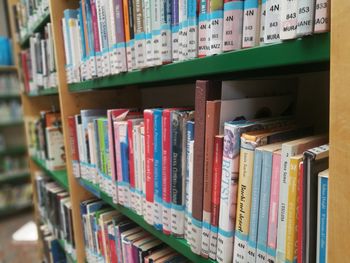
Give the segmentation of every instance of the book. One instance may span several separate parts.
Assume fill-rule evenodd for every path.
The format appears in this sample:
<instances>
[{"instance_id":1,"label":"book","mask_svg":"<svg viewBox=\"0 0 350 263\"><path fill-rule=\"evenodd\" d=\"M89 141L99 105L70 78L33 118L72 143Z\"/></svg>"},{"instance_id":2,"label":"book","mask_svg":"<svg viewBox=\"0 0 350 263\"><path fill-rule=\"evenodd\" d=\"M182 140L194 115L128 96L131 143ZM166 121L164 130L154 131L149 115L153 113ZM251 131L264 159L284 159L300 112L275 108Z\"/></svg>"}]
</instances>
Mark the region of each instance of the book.
<instances>
[{"instance_id":1,"label":"book","mask_svg":"<svg viewBox=\"0 0 350 263\"><path fill-rule=\"evenodd\" d=\"M285 143L282 145L281 162L280 187L279 205L277 242L277 261L285 260L286 238L286 221L288 217L287 205L288 199L288 185L289 181L290 159L289 158L302 153L309 148L324 144L327 140L326 136L318 135L320 136L313 136L300 139Z\"/></svg>"},{"instance_id":2,"label":"book","mask_svg":"<svg viewBox=\"0 0 350 263\"><path fill-rule=\"evenodd\" d=\"M246 48L253 47L259 44L260 42L260 19L262 19L261 11L262 9L262 1L254 0L248 0L244 2L243 24L242 43L242 48Z\"/></svg>"},{"instance_id":3,"label":"book","mask_svg":"<svg viewBox=\"0 0 350 263\"><path fill-rule=\"evenodd\" d=\"M266 9L264 35L264 43L270 44L271 43L275 43L280 41L281 15L281 0L266 0Z\"/></svg>"},{"instance_id":4,"label":"book","mask_svg":"<svg viewBox=\"0 0 350 263\"><path fill-rule=\"evenodd\" d=\"M303 196L304 188L303 184L304 178L304 165L303 161L302 161L299 166L298 188L297 213L297 221L298 219L297 228L297 245L298 243L297 252L297 258L298 262L303 262L302 257L303 259L303 254L304 248L302 247L304 234L303 233L304 224L303 219Z\"/></svg>"},{"instance_id":5,"label":"book","mask_svg":"<svg viewBox=\"0 0 350 263\"><path fill-rule=\"evenodd\" d=\"M188 0L188 30L187 37L188 57L189 59L197 57L198 53L197 44L198 46L198 27L197 6L197 0Z\"/></svg>"},{"instance_id":6,"label":"book","mask_svg":"<svg viewBox=\"0 0 350 263\"><path fill-rule=\"evenodd\" d=\"M329 192L329 188L328 183L329 173L328 169L323 171L318 174L318 201L317 212L318 210L317 219L317 251L316 262L327 262L328 246L328 222Z\"/></svg>"},{"instance_id":7,"label":"book","mask_svg":"<svg viewBox=\"0 0 350 263\"><path fill-rule=\"evenodd\" d=\"M243 21L243 17L244 1L228 0L224 2L224 15L223 36L223 51L229 51L234 50L241 49L242 45Z\"/></svg>"},{"instance_id":8,"label":"book","mask_svg":"<svg viewBox=\"0 0 350 263\"><path fill-rule=\"evenodd\" d=\"M208 11L209 9L207 16L208 16L209 24L208 32L209 38L208 40L210 45L208 55L213 55L218 54L222 52L223 40L223 36L222 31L223 33L224 17L224 1L222 0L211 0L212 1L209 1Z\"/></svg>"},{"instance_id":9,"label":"book","mask_svg":"<svg viewBox=\"0 0 350 263\"><path fill-rule=\"evenodd\" d=\"M162 45L161 52L161 58L162 64L172 63L172 34L171 30L172 4L171 6L172 2L171 0L165 0L161 1L161 41Z\"/></svg>"},{"instance_id":10,"label":"book","mask_svg":"<svg viewBox=\"0 0 350 263\"><path fill-rule=\"evenodd\" d=\"M280 39L283 40L289 39L293 39L297 37L298 11L299 13L298 6L298 1L296 0L282 0L280 6L281 9L280 14L281 18L280 19Z\"/></svg>"},{"instance_id":11,"label":"book","mask_svg":"<svg viewBox=\"0 0 350 263\"><path fill-rule=\"evenodd\" d=\"M330 2L327 0L316 0L315 9L315 14L314 29L314 33L320 33L329 31L330 25L330 21L329 17L330 11Z\"/></svg>"},{"instance_id":12,"label":"book","mask_svg":"<svg viewBox=\"0 0 350 263\"><path fill-rule=\"evenodd\" d=\"M151 18L152 36L153 56L153 66L162 65L162 55L161 53L162 49L161 28L161 5L162 1L160 0L155 0L151 1Z\"/></svg>"},{"instance_id":13,"label":"book","mask_svg":"<svg viewBox=\"0 0 350 263\"><path fill-rule=\"evenodd\" d=\"M297 4L298 4L297 23L297 35L298 37L306 35L309 35L313 33L314 22L315 4L315 0L299 0Z\"/></svg>"},{"instance_id":14,"label":"book","mask_svg":"<svg viewBox=\"0 0 350 263\"><path fill-rule=\"evenodd\" d=\"M173 62L179 60L179 0L172 0L171 5L171 24L172 38L171 36L172 42L172 58Z\"/></svg>"},{"instance_id":15,"label":"book","mask_svg":"<svg viewBox=\"0 0 350 263\"><path fill-rule=\"evenodd\" d=\"M322 171L328 168L329 156L329 145L321 145L320 147L316 147L312 149L307 150L304 154L304 160L303 164L304 168L303 181L302 183L303 187L303 203L298 205L302 205L302 214L298 216L301 223L302 221L303 229L303 236L298 239L302 241L301 246L303 246L302 253L302 262L315 262L316 258L317 218L316 219L317 209L317 175Z\"/></svg>"}]
</instances>

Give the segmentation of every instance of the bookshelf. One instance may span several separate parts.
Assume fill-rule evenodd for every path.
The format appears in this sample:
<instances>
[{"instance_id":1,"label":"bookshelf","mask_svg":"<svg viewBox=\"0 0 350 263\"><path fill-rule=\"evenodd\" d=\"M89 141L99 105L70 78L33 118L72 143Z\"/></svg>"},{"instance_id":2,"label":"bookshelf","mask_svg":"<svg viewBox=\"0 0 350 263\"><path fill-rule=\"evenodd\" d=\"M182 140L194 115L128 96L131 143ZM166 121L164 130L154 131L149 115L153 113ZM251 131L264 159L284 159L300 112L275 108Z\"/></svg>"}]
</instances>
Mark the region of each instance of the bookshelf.
<instances>
[{"instance_id":1,"label":"bookshelf","mask_svg":"<svg viewBox=\"0 0 350 263\"><path fill-rule=\"evenodd\" d=\"M331 10L332 16L331 33L316 35L272 45L231 52L210 57L171 64L153 68L68 85L66 79L61 22L63 10L78 7L78 0L62 1L50 0L50 18L45 18L46 22L50 20L53 26L53 30L58 81L58 88L38 94L21 94L22 103L25 116L35 116L41 110L53 107L60 108L62 120L67 120L67 117L78 113L80 109L117 106L124 107L138 104L139 98L137 87L150 86L170 83L185 83L201 78L239 78L285 74L294 74L327 70L330 66L330 126L330 192L329 245L328 262L341 262L350 255L349 243L350 239L348 235L338 235L350 231L350 225L348 204L350 199L349 159L350 145L350 106L349 101L350 65L350 36L344 33L347 29L346 12L350 7L350 2L345 0L333 1ZM73 222L77 256L77 262L85 262L85 256L82 225L79 208L79 202L95 195L101 198L142 227L168 244L194 262L211 262L193 254L187 244L173 237L164 235L147 224L144 220L129 209L113 204L110 198L102 193L91 184L83 180L77 180L73 177L71 164L67 122L63 121L63 127L67 160L67 171L52 172L47 169L41 160L34 158L30 159L30 167L33 180L34 171L39 169L44 170L52 178L57 181L70 192L73 214ZM17 0L8 0L10 10ZM41 24L33 30L37 32L44 26L45 22ZM13 18L10 11L12 32L14 32ZM15 45L15 52L19 52L20 46ZM21 41L21 46L25 47L25 42ZM37 198L34 194L34 204ZM0 66L0 72L4 70Z\"/></svg>"},{"instance_id":2,"label":"bookshelf","mask_svg":"<svg viewBox=\"0 0 350 263\"><path fill-rule=\"evenodd\" d=\"M24 172L24 173L13 174L13 175L0 174L0 184L9 183L17 182L19 181L23 181L30 178L30 174L28 172Z\"/></svg>"}]
</instances>

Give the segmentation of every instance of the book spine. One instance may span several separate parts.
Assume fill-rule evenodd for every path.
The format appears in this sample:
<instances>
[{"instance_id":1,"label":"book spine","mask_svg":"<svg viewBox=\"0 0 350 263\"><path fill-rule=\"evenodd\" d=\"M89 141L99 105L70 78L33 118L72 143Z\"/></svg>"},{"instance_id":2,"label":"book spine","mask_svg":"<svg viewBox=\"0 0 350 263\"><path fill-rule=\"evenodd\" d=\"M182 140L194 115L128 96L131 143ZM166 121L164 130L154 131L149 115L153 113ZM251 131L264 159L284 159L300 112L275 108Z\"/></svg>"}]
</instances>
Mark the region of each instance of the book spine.
<instances>
[{"instance_id":1,"label":"book spine","mask_svg":"<svg viewBox=\"0 0 350 263\"><path fill-rule=\"evenodd\" d=\"M127 0L122 0L123 8L124 28L125 37L126 53L126 60L127 70L130 71L132 70L132 55L130 39L131 40L130 24L130 20L131 18L129 14L129 1ZM117 23L118 25L118 20Z\"/></svg>"},{"instance_id":2,"label":"book spine","mask_svg":"<svg viewBox=\"0 0 350 263\"><path fill-rule=\"evenodd\" d=\"M273 156L271 183L270 203L269 210L268 232L267 251L267 257L270 263L276 262L276 258L277 236L278 212L279 194L280 172L281 168L281 153L274 153Z\"/></svg>"},{"instance_id":3,"label":"book spine","mask_svg":"<svg viewBox=\"0 0 350 263\"><path fill-rule=\"evenodd\" d=\"M183 52L184 37L183 36L184 30L185 12L185 5L187 4L185 0L180 0L178 1L179 11L179 26L178 41L178 45L179 61L181 61L185 60L185 58ZM187 14L187 9L186 12ZM187 43L186 41L186 45ZM186 40L187 41L187 39Z\"/></svg>"},{"instance_id":4,"label":"book spine","mask_svg":"<svg viewBox=\"0 0 350 263\"><path fill-rule=\"evenodd\" d=\"M121 158L120 138L119 125L119 123L120 122L116 121L113 123L114 127L114 142L115 152L116 172L117 192L118 196L118 200L119 204L124 205L126 200L124 195L125 191L124 192L125 185L123 185L122 169Z\"/></svg>"},{"instance_id":5,"label":"book spine","mask_svg":"<svg viewBox=\"0 0 350 263\"><path fill-rule=\"evenodd\" d=\"M143 9L143 5L142 0L134 0L134 9L135 17L134 15L135 33L135 50L136 64L137 68L143 68L146 66L145 55L146 49L144 24Z\"/></svg>"},{"instance_id":6,"label":"book spine","mask_svg":"<svg viewBox=\"0 0 350 263\"><path fill-rule=\"evenodd\" d=\"M136 211L138 215L142 216L142 169L141 144L140 125L135 125L133 128L134 157L135 178L135 185L136 205Z\"/></svg>"},{"instance_id":7,"label":"book spine","mask_svg":"<svg viewBox=\"0 0 350 263\"><path fill-rule=\"evenodd\" d=\"M244 1L237 1L226 0L224 3L224 15L223 38L223 51L227 51L240 49L242 46L242 41L243 19L243 15Z\"/></svg>"},{"instance_id":8,"label":"book spine","mask_svg":"<svg viewBox=\"0 0 350 263\"><path fill-rule=\"evenodd\" d=\"M72 162L72 169L74 177L78 178L80 177L79 158L78 144L77 131L76 123L75 118L74 116L70 116L71 117L68 117L69 137L71 154Z\"/></svg>"},{"instance_id":9,"label":"book spine","mask_svg":"<svg viewBox=\"0 0 350 263\"><path fill-rule=\"evenodd\" d=\"M208 53L209 45L207 40L208 36L207 33L208 21L207 4L207 0L200 0L199 3L199 7L198 26L198 57L203 57L207 56L209 52Z\"/></svg>"},{"instance_id":10,"label":"book spine","mask_svg":"<svg viewBox=\"0 0 350 263\"><path fill-rule=\"evenodd\" d=\"M182 141L182 130L183 128L181 124L183 117L180 112L174 111L171 114L171 146L172 150L171 161L172 165L171 188L171 232L174 236L179 237L183 237L184 233L184 214L183 197L183 192L182 171L184 163L182 161L183 148Z\"/></svg>"},{"instance_id":11,"label":"book spine","mask_svg":"<svg viewBox=\"0 0 350 263\"><path fill-rule=\"evenodd\" d=\"M186 169L185 190L185 233L184 237L189 243L190 237L190 227L191 221L190 208L192 205L192 199L190 199L190 175L192 168L193 163L191 162L190 149L191 143L194 139L194 122L192 121L187 121L186 126Z\"/></svg>"},{"instance_id":12,"label":"book spine","mask_svg":"<svg viewBox=\"0 0 350 263\"><path fill-rule=\"evenodd\" d=\"M188 189L189 187L188 193L189 205L188 209L188 213L187 236L187 241L191 248L192 250L192 244L194 239L192 231L192 224L193 220L192 213L192 202L191 202L193 195L193 174L194 168L193 164L194 150L193 152L194 146L194 140L189 141L189 170ZM197 252L200 253L200 251Z\"/></svg>"},{"instance_id":13,"label":"book spine","mask_svg":"<svg viewBox=\"0 0 350 263\"><path fill-rule=\"evenodd\" d=\"M90 1L91 5L91 13L92 25L93 31L94 45L96 60L96 72L98 77L101 77L103 72L102 71L102 59L101 55L102 49L102 44L100 41L100 36L99 38L100 33L97 10L97 1L99 0L92 0Z\"/></svg>"},{"instance_id":14,"label":"book spine","mask_svg":"<svg viewBox=\"0 0 350 263\"><path fill-rule=\"evenodd\" d=\"M214 147L214 155L213 159L214 161L213 166L212 189L211 219L210 236L210 248L209 257L214 260L216 260L217 243L218 233L219 216L220 206L221 181L222 177L222 169L223 147L223 136L215 136Z\"/></svg>"},{"instance_id":15,"label":"book spine","mask_svg":"<svg viewBox=\"0 0 350 263\"><path fill-rule=\"evenodd\" d=\"M297 37L297 25L298 21L297 17L298 13L298 0L282 0L280 6L281 10L280 25L280 38L283 40L289 39L293 39Z\"/></svg>"},{"instance_id":16,"label":"book spine","mask_svg":"<svg viewBox=\"0 0 350 263\"><path fill-rule=\"evenodd\" d=\"M296 241L297 241L296 237L297 233L297 214L296 216L297 208L297 191L298 177L299 165L302 158L292 158L290 161L290 175L288 181L288 204L287 208L288 210L287 214L288 216L286 224L286 248L285 257L287 263L291 263L296 261L296 251L297 245Z\"/></svg>"},{"instance_id":17,"label":"book spine","mask_svg":"<svg viewBox=\"0 0 350 263\"><path fill-rule=\"evenodd\" d=\"M154 0L152 1L151 2L151 14L152 20L151 18L152 32L152 36L153 56L153 65L160 65L162 64L161 55L162 44L161 33L161 0Z\"/></svg>"},{"instance_id":18,"label":"book spine","mask_svg":"<svg viewBox=\"0 0 350 263\"><path fill-rule=\"evenodd\" d=\"M201 246L202 248L201 255L205 257L209 257L209 250L210 242L209 238L210 232L211 207L212 191L212 180L213 160L214 142L214 138L219 132L219 127L220 111L221 103L217 101L212 102L208 101L206 104L205 139L205 147L204 151L205 155L204 168L204 178L203 201L203 206L202 219L203 223L202 228L202 242Z\"/></svg>"},{"instance_id":19,"label":"book spine","mask_svg":"<svg viewBox=\"0 0 350 263\"><path fill-rule=\"evenodd\" d=\"M171 148L171 124L170 120L171 110L163 110L162 135L162 192L162 197L163 209L162 217L163 229L163 233L170 235L171 231L171 197L170 193L171 177L171 155L172 157Z\"/></svg>"},{"instance_id":20,"label":"book spine","mask_svg":"<svg viewBox=\"0 0 350 263\"><path fill-rule=\"evenodd\" d=\"M146 218L147 214L146 195L146 171L145 152L145 130L144 125L141 125L140 128L140 132L141 150L141 165L142 183L142 213L144 218Z\"/></svg>"},{"instance_id":21,"label":"book spine","mask_svg":"<svg viewBox=\"0 0 350 263\"><path fill-rule=\"evenodd\" d=\"M188 29L187 38L188 44L187 42L188 50L188 57L189 59L194 58L196 58L198 53L197 47L198 39L197 35L198 29L197 8L197 1L195 0L188 0Z\"/></svg>"},{"instance_id":22,"label":"book spine","mask_svg":"<svg viewBox=\"0 0 350 263\"><path fill-rule=\"evenodd\" d=\"M115 3L115 13L116 19L115 17L116 25L115 29L116 33L116 44L117 60L117 64L116 64L118 72L123 72L127 71L127 64L126 43L126 32L127 34L126 28L128 21L127 22L128 17L126 17L125 10L127 6L125 8L125 1L121 0L116 0Z\"/></svg>"},{"instance_id":23,"label":"book spine","mask_svg":"<svg viewBox=\"0 0 350 263\"><path fill-rule=\"evenodd\" d=\"M135 37L134 32L135 27L134 22L134 14L133 10L134 8L133 4L133 0L128 0L128 5L129 21L129 25L130 39L129 44L130 42L131 61L131 69L128 71L136 69L135 49Z\"/></svg>"},{"instance_id":24,"label":"book spine","mask_svg":"<svg viewBox=\"0 0 350 263\"><path fill-rule=\"evenodd\" d=\"M105 147L103 135L104 131L103 132L104 126L103 128L103 123L102 119L98 119L98 128L99 146L99 154L100 158L99 165L99 175L100 189L103 191L105 191L105 165L106 161L105 156ZM91 178L88 180L91 181Z\"/></svg>"},{"instance_id":25,"label":"book spine","mask_svg":"<svg viewBox=\"0 0 350 263\"><path fill-rule=\"evenodd\" d=\"M162 42L161 56L162 64L172 63L172 57L171 34L171 17L172 11L171 6L172 0L162 0L161 3L161 44Z\"/></svg>"},{"instance_id":26,"label":"book spine","mask_svg":"<svg viewBox=\"0 0 350 263\"><path fill-rule=\"evenodd\" d=\"M281 6L280 4L281 0L266 0L266 5L265 27L264 43L275 43L280 41L280 14Z\"/></svg>"},{"instance_id":27,"label":"book spine","mask_svg":"<svg viewBox=\"0 0 350 263\"><path fill-rule=\"evenodd\" d=\"M146 63L147 67L149 67L153 66L153 55L152 36L152 32L151 13L151 1L149 0L143 0L144 20L145 33L146 51Z\"/></svg>"},{"instance_id":28,"label":"book spine","mask_svg":"<svg viewBox=\"0 0 350 263\"><path fill-rule=\"evenodd\" d=\"M182 32L182 56L183 60L189 59L188 58L188 0L185 0L183 3L183 12L181 24Z\"/></svg>"},{"instance_id":29,"label":"book spine","mask_svg":"<svg viewBox=\"0 0 350 263\"><path fill-rule=\"evenodd\" d=\"M305 35L309 35L313 33L314 21L315 4L315 0L298 0L298 4L297 25L297 36L300 37Z\"/></svg>"},{"instance_id":30,"label":"book spine","mask_svg":"<svg viewBox=\"0 0 350 263\"><path fill-rule=\"evenodd\" d=\"M223 0L210 0L209 3L209 7L208 5L209 12L208 17L210 25L209 32L209 39L210 43L209 54L211 55L218 54L222 52L223 40L223 27L224 21L223 19L224 15L223 4L224 6Z\"/></svg>"},{"instance_id":31,"label":"book spine","mask_svg":"<svg viewBox=\"0 0 350 263\"><path fill-rule=\"evenodd\" d=\"M145 219L149 224L153 225L153 214L154 208L153 210L154 202L154 114L153 110L144 110L144 119L145 141L145 165L146 171L145 169L146 175L146 202L147 206L146 210L147 214Z\"/></svg>"},{"instance_id":32,"label":"book spine","mask_svg":"<svg viewBox=\"0 0 350 263\"><path fill-rule=\"evenodd\" d=\"M133 121L128 119L127 124L127 129L128 147L129 159L128 157L129 169L130 190L130 206L136 213L136 203L137 205L136 198L136 193L135 189L136 189L135 167L134 163L135 149L135 144L133 134Z\"/></svg>"},{"instance_id":33,"label":"book spine","mask_svg":"<svg viewBox=\"0 0 350 263\"><path fill-rule=\"evenodd\" d=\"M256 262L257 257L256 256L257 243L258 231L259 209L260 195L261 177L262 169L262 151L256 151L254 157L254 166L252 186L252 191L251 202L250 213L249 232L246 257L247 262Z\"/></svg>"},{"instance_id":34,"label":"book spine","mask_svg":"<svg viewBox=\"0 0 350 263\"><path fill-rule=\"evenodd\" d=\"M112 196L112 185L111 169L109 160L110 160L109 142L108 137L108 121L105 117L105 119L103 119L103 137L105 148L105 183L106 187L105 188L105 193L106 193L110 196Z\"/></svg>"},{"instance_id":35,"label":"book spine","mask_svg":"<svg viewBox=\"0 0 350 263\"><path fill-rule=\"evenodd\" d=\"M259 4L260 20L260 26L259 24L260 30L260 34L259 32L260 39L259 41L260 45L264 44L265 37L264 39L265 33L265 28L266 10L266 1L268 0L259 0Z\"/></svg>"},{"instance_id":36,"label":"book spine","mask_svg":"<svg viewBox=\"0 0 350 263\"><path fill-rule=\"evenodd\" d=\"M256 46L259 42L260 31L259 29L260 21L261 0L246 0L244 3L243 27L242 46L243 48L247 48Z\"/></svg>"},{"instance_id":37,"label":"book spine","mask_svg":"<svg viewBox=\"0 0 350 263\"><path fill-rule=\"evenodd\" d=\"M303 253L304 249L303 245L304 235L303 231L304 225L304 216L303 218L304 212L304 204L303 206L305 192L304 191L304 165L302 161L299 166L298 188L298 198L297 205L298 209L297 214L298 219L297 220L298 224L297 225L297 245L298 243L297 252L297 262L302 263L303 261Z\"/></svg>"},{"instance_id":38,"label":"book spine","mask_svg":"<svg viewBox=\"0 0 350 263\"><path fill-rule=\"evenodd\" d=\"M154 110L154 213L154 224L155 228L162 231L162 110Z\"/></svg>"},{"instance_id":39,"label":"book spine","mask_svg":"<svg viewBox=\"0 0 350 263\"><path fill-rule=\"evenodd\" d=\"M328 204L329 202L328 197L328 177L323 177L319 176L318 181L318 190L319 188L318 197L317 230L317 245L316 262L322 263L326 263L327 261L328 239L327 241L328 229Z\"/></svg>"},{"instance_id":40,"label":"book spine","mask_svg":"<svg viewBox=\"0 0 350 263\"><path fill-rule=\"evenodd\" d=\"M316 33L320 33L329 31L330 25L329 20L330 6L330 1L326 0L316 0L315 11L314 31Z\"/></svg>"},{"instance_id":41,"label":"book spine","mask_svg":"<svg viewBox=\"0 0 350 263\"><path fill-rule=\"evenodd\" d=\"M119 136L120 150L122 178L124 194L124 206L129 208L130 206L131 208L130 201L130 187L129 166L129 162L128 160L129 152L128 127L127 122L121 122L119 126Z\"/></svg>"},{"instance_id":42,"label":"book spine","mask_svg":"<svg viewBox=\"0 0 350 263\"><path fill-rule=\"evenodd\" d=\"M117 183L116 172L116 164L115 159L116 161L115 155L116 157L114 143L115 145L114 134L114 129L112 112L110 109L108 112L107 110L108 126L108 132L109 150L110 156L109 160L111 169L111 176L112 184L111 188L113 201L114 203L118 203L117 186L116 188Z\"/></svg>"},{"instance_id":43,"label":"book spine","mask_svg":"<svg viewBox=\"0 0 350 263\"><path fill-rule=\"evenodd\" d=\"M88 73L91 78L97 77L97 72L95 54L95 53L94 32L92 14L92 10L91 1L87 0L85 4L86 18L86 25L88 34L89 52L88 64L89 70L88 68L89 73Z\"/></svg>"},{"instance_id":44,"label":"book spine","mask_svg":"<svg viewBox=\"0 0 350 263\"><path fill-rule=\"evenodd\" d=\"M172 57L173 61L178 61L179 59L179 0L172 0L172 5L171 20L172 40Z\"/></svg>"},{"instance_id":45,"label":"book spine","mask_svg":"<svg viewBox=\"0 0 350 263\"><path fill-rule=\"evenodd\" d=\"M262 174L261 181L260 201L259 214L258 232L257 245L257 262L267 262L267 247L268 229L269 211L270 201L271 179L272 174L273 154L270 152L263 152Z\"/></svg>"},{"instance_id":46,"label":"book spine","mask_svg":"<svg viewBox=\"0 0 350 263\"><path fill-rule=\"evenodd\" d=\"M234 251L233 258L234 262L245 262L245 258L247 247L248 236L249 232L250 214L252 190L253 175L254 167L254 160L255 144L248 142L243 138L241 139L240 160L240 167L238 184L237 211L235 233L234 247Z\"/></svg>"},{"instance_id":47,"label":"book spine","mask_svg":"<svg viewBox=\"0 0 350 263\"><path fill-rule=\"evenodd\" d=\"M292 155L292 148L282 145L281 160L280 186L279 194L278 217L278 223L277 242L276 255L277 261L285 260L286 236L286 225L287 215L288 209L287 211L288 195L288 186L290 166L290 158Z\"/></svg>"}]
</instances>

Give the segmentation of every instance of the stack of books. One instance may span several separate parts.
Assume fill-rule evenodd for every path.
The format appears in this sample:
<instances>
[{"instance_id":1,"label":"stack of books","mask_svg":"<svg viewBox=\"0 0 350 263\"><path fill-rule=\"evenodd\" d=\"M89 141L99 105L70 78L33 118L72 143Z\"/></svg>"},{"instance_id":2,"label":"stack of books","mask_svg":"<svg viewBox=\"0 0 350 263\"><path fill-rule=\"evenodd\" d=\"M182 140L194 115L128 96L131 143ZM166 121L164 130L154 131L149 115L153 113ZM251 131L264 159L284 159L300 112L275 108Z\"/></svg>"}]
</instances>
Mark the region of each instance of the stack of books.
<instances>
[{"instance_id":1,"label":"stack of books","mask_svg":"<svg viewBox=\"0 0 350 263\"><path fill-rule=\"evenodd\" d=\"M185 60L213 55L229 51L269 44L301 37L315 33L321 33L329 30L329 5L328 0L307 0L301 1L291 0L269 0L265 1L253 0L226 1L218 0L205 1L185 0L157 0L153 1L127 0L81 0L79 9L65 9L62 21L62 29L64 41L67 78L67 83L72 83L138 69L142 69Z\"/></svg>"},{"instance_id":2,"label":"stack of books","mask_svg":"<svg viewBox=\"0 0 350 263\"><path fill-rule=\"evenodd\" d=\"M291 80L281 94L280 81L264 80L257 87L254 82L214 81L196 81L194 108L183 107L143 109L93 109L81 110L80 114L68 118L69 132L74 177L90 181L111 197L114 202L133 210L152 226L166 234L185 239L194 253L222 262L241 262L261 260L280 261L293 261L298 257L306 261L306 254L313 263L316 253L317 190L317 174L328 167L328 138L323 135L313 135L313 128L299 125L291 115L296 93Z\"/></svg>"}]
</instances>

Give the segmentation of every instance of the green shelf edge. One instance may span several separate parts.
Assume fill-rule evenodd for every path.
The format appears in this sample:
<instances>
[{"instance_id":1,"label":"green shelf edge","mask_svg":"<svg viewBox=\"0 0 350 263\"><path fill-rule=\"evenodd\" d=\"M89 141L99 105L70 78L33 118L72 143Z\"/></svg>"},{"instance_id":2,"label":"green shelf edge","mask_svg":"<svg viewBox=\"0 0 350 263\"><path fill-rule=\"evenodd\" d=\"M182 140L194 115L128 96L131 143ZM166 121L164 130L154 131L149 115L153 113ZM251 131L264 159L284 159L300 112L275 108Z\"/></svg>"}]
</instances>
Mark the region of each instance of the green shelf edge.
<instances>
[{"instance_id":1,"label":"green shelf edge","mask_svg":"<svg viewBox=\"0 0 350 263\"><path fill-rule=\"evenodd\" d=\"M28 204L13 206L9 206L1 208L0 209L0 217L8 216L16 213L29 208L33 206L32 203L26 203Z\"/></svg>"},{"instance_id":2,"label":"green shelf edge","mask_svg":"<svg viewBox=\"0 0 350 263\"><path fill-rule=\"evenodd\" d=\"M15 126L18 125L22 125L24 124L23 120L18 120L16 121L0 122L0 128L5 127Z\"/></svg>"},{"instance_id":3,"label":"green shelf edge","mask_svg":"<svg viewBox=\"0 0 350 263\"><path fill-rule=\"evenodd\" d=\"M21 38L19 42L21 49L25 48L29 46L29 40L33 33L35 33L41 31L44 27L50 20L50 14L48 11L48 13L43 15L37 22L33 27L25 36L22 40Z\"/></svg>"},{"instance_id":4,"label":"green shelf edge","mask_svg":"<svg viewBox=\"0 0 350 263\"><path fill-rule=\"evenodd\" d=\"M79 180L81 185L86 189L92 193L97 197L100 198L117 210L126 216L130 219L135 222L144 229L164 242L170 246L178 252L193 262L200 263L206 263L210 262L212 263L217 262L210 259L206 259L198 255L194 254L191 250L189 246L184 239L176 238L170 235L170 236L166 235L162 232L156 229L151 225L150 225L140 216L131 210L120 205L114 204L112 198L107 195L103 192L95 185L86 180L81 178Z\"/></svg>"},{"instance_id":5,"label":"green shelf edge","mask_svg":"<svg viewBox=\"0 0 350 263\"><path fill-rule=\"evenodd\" d=\"M1 175L0 173L0 184L7 183L15 182L21 180L25 179L30 177L30 173L28 172L24 172L26 173L21 173L14 175L9 175L11 176L5 175Z\"/></svg>"},{"instance_id":6,"label":"green shelf edge","mask_svg":"<svg viewBox=\"0 0 350 263\"><path fill-rule=\"evenodd\" d=\"M69 191L68 181L67 172L66 170L52 171L47 168L44 161L36 157L32 156L31 158L41 169L45 171L48 176L53 179L57 182L67 191Z\"/></svg>"},{"instance_id":7,"label":"green shelf edge","mask_svg":"<svg viewBox=\"0 0 350 263\"><path fill-rule=\"evenodd\" d=\"M20 99L20 95L18 94L0 94L0 100L5 100L16 99Z\"/></svg>"},{"instance_id":8,"label":"green shelf edge","mask_svg":"<svg viewBox=\"0 0 350 263\"><path fill-rule=\"evenodd\" d=\"M53 95L57 95L58 93L58 87L50 87L52 88L43 89L36 92L31 92L26 94L30 97L44 96Z\"/></svg>"},{"instance_id":9,"label":"green shelf edge","mask_svg":"<svg viewBox=\"0 0 350 263\"><path fill-rule=\"evenodd\" d=\"M0 151L0 156L13 155L23 154L26 153L26 147L22 146L18 147L15 147L3 150L4 151Z\"/></svg>"},{"instance_id":10,"label":"green shelf edge","mask_svg":"<svg viewBox=\"0 0 350 263\"><path fill-rule=\"evenodd\" d=\"M330 61L330 33L324 33L274 44L239 50L202 58L198 58L182 62L177 62L155 67L123 73L117 75L98 78L68 85L69 91L74 92L79 92L102 88L112 88L120 86L155 83L160 83L168 81L174 81L190 79L206 78L217 75L232 74L231 78L240 72L274 68L279 67L286 67L319 63L324 63ZM303 68L301 72L306 71Z\"/></svg>"},{"instance_id":11,"label":"green shelf edge","mask_svg":"<svg viewBox=\"0 0 350 263\"><path fill-rule=\"evenodd\" d=\"M58 242L62 249L65 253L65 254L68 259L67 261L69 262L73 262L76 263L77 261L73 259L72 255L65 250L64 242L66 241L59 239L58 238Z\"/></svg>"}]
</instances>

